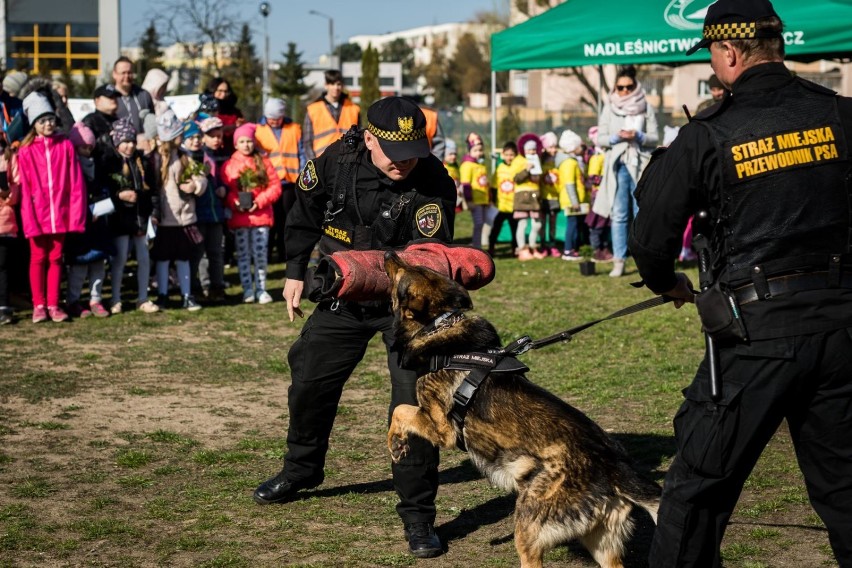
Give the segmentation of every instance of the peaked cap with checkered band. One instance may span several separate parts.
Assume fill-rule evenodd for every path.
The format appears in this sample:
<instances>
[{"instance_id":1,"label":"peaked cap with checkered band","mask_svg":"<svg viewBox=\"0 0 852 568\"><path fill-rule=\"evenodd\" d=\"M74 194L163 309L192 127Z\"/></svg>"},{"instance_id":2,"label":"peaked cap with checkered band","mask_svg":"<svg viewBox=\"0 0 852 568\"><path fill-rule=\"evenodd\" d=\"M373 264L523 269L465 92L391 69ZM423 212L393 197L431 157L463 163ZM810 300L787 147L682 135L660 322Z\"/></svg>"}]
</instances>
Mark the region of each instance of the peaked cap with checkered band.
<instances>
[{"instance_id":1,"label":"peaked cap with checkered band","mask_svg":"<svg viewBox=\"0 0 852 568\"><path fill-rule=\"evenodd\" d=\"M404 161L414 158L426 158L430 152L430 148L426 133L426 117L416 103L403 97L393 96L379 100L369 107L367 114L367 125L366 130L376 137L383 152L393 161Z\"/></svg>"},{"instance_id":2,"label":"peaked cap with checkered band","mask_svg":"<svg viewBox=\"0 0 852 568\"><path fill-rule=\"evenodd\" d=\"M686 52L688 56L702 48L709 47L713 41L745 39L780 37L778 33L772 30L757 30L757 20L778 16L769 0L718 0L708 7L704 22L702 39Z\"/></svg>"}]
</instances>

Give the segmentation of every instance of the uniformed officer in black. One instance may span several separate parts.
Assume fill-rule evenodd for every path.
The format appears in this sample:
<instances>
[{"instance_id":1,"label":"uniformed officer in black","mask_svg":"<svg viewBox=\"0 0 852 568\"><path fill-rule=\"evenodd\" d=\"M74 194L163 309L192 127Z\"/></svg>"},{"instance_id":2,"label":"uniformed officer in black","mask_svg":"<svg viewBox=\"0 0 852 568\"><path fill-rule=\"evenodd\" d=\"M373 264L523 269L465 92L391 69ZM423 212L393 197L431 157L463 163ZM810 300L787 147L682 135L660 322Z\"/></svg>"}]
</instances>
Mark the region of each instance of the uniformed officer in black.
<instances>
[{"instance_id":1,"label":"uniformed officer in black","mask_svg":"<svg viewBox=\"0 0 852 568\"><path fill-rule=\"evenodd\" d=\"M709 48L714 73L732 93L685 125L668 151L657 151L636 188L640 209L631 234L630 247L646 285L655 292L675 297L677 307L693 299L692 283L673 266L688 217L703 209L709 213L709 226L701 229L710 241L712 281L720 294L701 293L701 315L723 314L715 339L722 389L715 401L710 392L709 356L705 356L674 420L677 455L666 476L658 523L649 562L653 568L720 566L720 543L741 489L767 442L786 418L812 505L824 522L838 564L852 567L852 295L850 148L852 137L852 100L794 76L785 68L781 21L767 0L720 0L708 7L702 39L693 50ZM726 290L739 302L739 321L732 311L705 310L704 300L725 297ZM738 326L722 326L726 322L742 321L747 339L736 339Z\"/></svg>"},{"instance_id":2,"label":"uniformed officer in black","mask_svg":"<svg viewBox=\"0 0 852 568\"><path fill-rule=\"evenodd\" d=\"M296 203L289 214L285 230L287 261L284 294L290 320L299 315L311 253L317 242L323 255L342 250L376 250L402 246L415 239L434 238L451 243L454 229L455 186L440 160L431 155L426 135L426 119L417 105L398 96L379 100L368 109L366 130L349 133L333 144L317 159L307 162L299 176ZM398 404L417 404L415 389L416 374L399 368L393 347L392 324L389 301L362 303L320 301L288 355L293 380L288 390L289 425L283 471L259 486L253 496L259 504L278 503L293 499L295 492L321 485L328 442L343 386L364 354L369 340L380 331L386 346L391 380L391 413ZM394 485L400 499L397 510L402 519L411 552L420 558L441 555L442 545L434 531L439 456L436 448L418 437L409 456L392 466Z\"/></svg>"}]
</instances>

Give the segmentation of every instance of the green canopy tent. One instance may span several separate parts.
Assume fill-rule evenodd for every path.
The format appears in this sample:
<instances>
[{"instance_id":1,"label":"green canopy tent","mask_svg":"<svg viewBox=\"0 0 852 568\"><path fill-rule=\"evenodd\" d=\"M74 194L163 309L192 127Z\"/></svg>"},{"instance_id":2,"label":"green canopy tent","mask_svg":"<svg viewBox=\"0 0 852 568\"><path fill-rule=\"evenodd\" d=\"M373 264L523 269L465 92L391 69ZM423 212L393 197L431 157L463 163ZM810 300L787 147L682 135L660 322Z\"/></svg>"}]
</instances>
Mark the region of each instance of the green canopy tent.
<instances>
[{"instance_id":1,"label":"green canopy tent","mask_svg":"<svg viewBox=\"0 0 852 568\"><path fill-rule=\"evenodd\" d=\"M608 0L596 2L584 0L570 0L522 23L491 36L492 71L539 69L606 64L692 63L709 60L709 53L705 50L688 57L685 52L699 40L707 7L713 2L706 0ZM785 36L788 58L799 61L836 58L852 55L852 0L822 0L811 2L799 0L773 0L773 6L786 25Z\"/></svg>"},{"instance_id":2,"label":"green canopy tent","mask_svg":"<svg viewBox=\"0 0 852 568\"><path fill-rule=\"evenodd\" d=\"M704 16L712 0L570 0L535 17L491 36L492 100L492 141L496 134L496 71L541 69L610 64L677 64L703 62L709 60L709 52L703 49L689 57L684 53L700 39ZM852 0L772 0L776 11L786 24L784 35L788 59L806 61L852 56Z\"/></svg>"}]
</instances>

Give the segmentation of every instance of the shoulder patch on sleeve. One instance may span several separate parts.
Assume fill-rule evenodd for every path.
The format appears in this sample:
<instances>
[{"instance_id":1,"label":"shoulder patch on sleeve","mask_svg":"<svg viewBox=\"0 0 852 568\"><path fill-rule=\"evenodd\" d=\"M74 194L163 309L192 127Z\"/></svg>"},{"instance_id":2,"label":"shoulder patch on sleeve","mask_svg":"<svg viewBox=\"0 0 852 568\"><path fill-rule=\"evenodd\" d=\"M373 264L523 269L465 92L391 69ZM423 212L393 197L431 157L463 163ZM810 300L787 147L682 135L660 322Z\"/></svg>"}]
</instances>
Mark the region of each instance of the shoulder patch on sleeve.
<instances>
[{"instance_id":1,"label":"shoulder patch on sleeve","mask_svg":"<svg viewBox=\"0 0 852 568\"><path fill-rule=\"evenodd\" d=\"M436 203L430 203L420 208L415 215L418 231L424 236L429 238L435 235L441 227L442 221L442 214L441 209Z\"/></svg>"},{"instance_id":2,"label":"shoulder patch on sleeve","mask_svg":"<svg viewBox=\"0 0 852 568\"><path fill-rule=\"evenodd\" d=\"M316 187L319 181L313 160L309 160L305 165L300 174L298 184L300 188L305 191L309 191Z\"/></svg>"}]
</instances>

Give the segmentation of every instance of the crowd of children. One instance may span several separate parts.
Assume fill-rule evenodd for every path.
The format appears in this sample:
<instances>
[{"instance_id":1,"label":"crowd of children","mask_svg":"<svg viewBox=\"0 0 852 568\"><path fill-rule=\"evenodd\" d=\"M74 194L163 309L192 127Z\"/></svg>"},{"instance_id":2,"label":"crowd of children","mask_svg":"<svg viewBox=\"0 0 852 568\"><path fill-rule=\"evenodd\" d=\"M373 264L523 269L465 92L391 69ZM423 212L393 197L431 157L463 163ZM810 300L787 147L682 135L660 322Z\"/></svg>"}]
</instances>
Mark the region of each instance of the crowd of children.
<instances>
[{"instance_id":1,"label":"crowd of children","mask_svg":"<svg viewBox=\"0 0 852 568\"><path fill-rule=\"evenodd\" d=\"M268 121L261 139L254 124L246 122L238 111L229 113L214 94L201 95L198 111L182 122L161 96L167 78L153 71L150 107L119 119L121 94L111 85L99 86L93 93L94 111L75 124L67 109L59 108L49 83L27 94L18 108L19 117L10 120L11 98L5 99L0 159L0 325L14 320L9 297L10 266L17 237L22 234L29 242L29 279L34 322L117 315L131 308L150 314L170 307L169 292L178 287L182 309L200 311L202 301L215 303L225 301L225 259L231 242L245 303L268 304L274 300L267 290L267 265L273 244L282 256L282 245L269 239L283 212L275 209L288 180L279 173L296 167L279 156L302 156L277 149L287 123L285 102L271 98L263 109ZM520 262L556 256L571 262L586 257L596 262L613 262L608 218L595 214L592 209L603 176L605 156L597 142L597 127L589 129L586 139L572 131L528 133L504 144L492 167L481 136L472 132L465 138L463 157L454 141L446 140L445 166L457 185L459 210L470 211L473 224L472 246L495 255L500 237L511 242L511 252ZM135 304L125 301L127 268L132 254L134 260ZM67 280L66 298L60 298L63 274ZM557 232L560 213L564 214L564 234ZM501 234L508 223L508 239Z\"/></svg>"},{"instance_id":2,"label":"crowd of children","mask_svg":"<svg viewBox=\"0 0 852 568\"><path fill-rule=\"evenodd\" d=\"M448 141L448 147L454 151L445 153L445 165L452 178L458 180L460 195L466 203L460 208L470 211L473 223L472 247L485 248L494 256L504 227L508 223L512 255L521 261L557 257L570 261L582 260L581 245L589 245L593 248L589 260L602 263L612 262L607 218L596 215L591 208L598 190L604 166L604 153L597 144L597 127L591 127L586 142L572 130L564 130L559 137L552 131L539 136L532 133L522 134L517 141L506 141L497 159L493 173L489 176L482 138L476 133L469 133L466 140L468 150L458 165L455 142ZM565 215L565 232L557 235L557 222L560 211Z\"/></svg>"},{"instance_id":3,"label":"crowd of children","mask_svg":"<svg viewBox=\"0 0 852 568\"><path fill-rule=\"evenodd\" d=\"M169 292L176 287L180 292L180 306L190 312L202 309L201 301L216 303L225 301L225 234L232 231L244 302L266 304L274 301L266 287L269 232L273 225L272 205L281 197L281 181L270 159L255 147L255 125L241 120L234 126L230 140L224 140L225 123L218 114L197 112L183 122L163 100L131 117L118 117L118 92L107 84L94 90L94 111L78 122L62 117L48 85L26 94L15 116L24 125L19 137L13 137L4 121L0 157L0 325L15 321L10 298L10 275L18 276L24 261L13 267L17 238L22 234L28 242L28 272L34 323L118 315L134 307L141 312L154 313L170 307ZM125 283L132 254L135 278ZM135 303L126 299L128 286L136 289ZM154 302L149 297L149 288L157 294ZM66 296L61 298L64 279Z\"/></svg>"}]
</instances>

